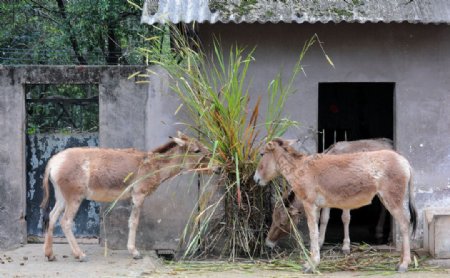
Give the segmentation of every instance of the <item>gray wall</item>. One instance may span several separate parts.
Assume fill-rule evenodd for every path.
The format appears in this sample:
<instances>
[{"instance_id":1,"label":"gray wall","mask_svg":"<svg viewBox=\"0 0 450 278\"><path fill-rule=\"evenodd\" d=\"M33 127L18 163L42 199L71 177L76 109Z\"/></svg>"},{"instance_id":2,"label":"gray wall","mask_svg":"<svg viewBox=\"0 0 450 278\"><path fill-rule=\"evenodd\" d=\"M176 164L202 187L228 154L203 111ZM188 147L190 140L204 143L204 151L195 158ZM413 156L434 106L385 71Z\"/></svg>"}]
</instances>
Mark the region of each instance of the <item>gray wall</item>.
<instances>
[{"instance_id":1,"label":"gray wall","mask_svg":"<svg viewBox=\"0 0 450 278\"><path fill-rule=\"evenodd\" d=\"M0 101L0 249L16 247L26 242L26 224L25 220L26 210L25 159L25 101L22 84L19 82L14 69L6 69L0 66L0 82L1 86Z\"/></svg>"},{"instance_id":2,"label":"gray wall","mask_svg":"<svg viewBox=\"0 0 450 278\"><path fill-rule=\"evenodd\" d=\"M281 24L202 24L199 28L200 37L206 48L211 49L212 33L219 37L223 46L228 47L237 41L241 45L249 47L257 46L254 56L256 60L249 71L253 86L252 94L255 101L257 94L265 94L268 83L279 69L283 69L286 77L296 61L304 42L314 34L318 34L328 55L332 58L336 68L330 66L317 45L310 50L303 63L308 77L300 76L296 83L297 93L288 102L286 112L291 118L302 123L301 131L293 130L286 137L307 137L305 149L311 153L317 150L315 130L318 124L318 82L395 82L394 137L396 147L410 162L415 170L414 176L417 206L419 210L419 231L415 238L415 247L420 246L422 239L422 211L427 207L450 207L450 112L448 108L450 101L450 26L444 25L398 24Z\"/></svg>"}]
</instances>

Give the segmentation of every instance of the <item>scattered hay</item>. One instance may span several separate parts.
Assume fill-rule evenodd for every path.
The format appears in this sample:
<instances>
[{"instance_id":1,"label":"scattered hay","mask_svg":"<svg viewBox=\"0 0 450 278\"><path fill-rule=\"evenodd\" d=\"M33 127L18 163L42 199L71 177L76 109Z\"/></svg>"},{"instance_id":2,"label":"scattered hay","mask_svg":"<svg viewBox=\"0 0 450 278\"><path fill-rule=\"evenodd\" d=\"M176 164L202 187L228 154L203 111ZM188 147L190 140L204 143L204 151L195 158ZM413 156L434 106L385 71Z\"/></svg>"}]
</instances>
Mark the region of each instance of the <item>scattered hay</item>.
<instances>
[{"instance_id":1,"label":"scattered hay","mask_svg":"<svg viewBox=\"0 0 450 278\"><path fill-rule=\"evenodd\" d=\"M335 247L331 249L327 250L322 253L322 260L318 270L325 272L346 271L353 271L376 272L372 274L391 273L395 273L395 267L399 262L400 256L399 252L378 250L367 244L362 244L358 245L352 245L351 251L351 255L343 255L340 251L340 247ZM409 271L433 271L439 268L428 266L425 261L428 257L423 257L419 258L413 251L413 260L409 268Z\"/></svg>"},{"instance_id":2,"label":"scattered hay","mask_svg":"<svg viewBox=\"0 0 450 278\"><path fill-rule=\"evenodd\" d=\"M319 272L325 273L345 271L352 271L365 272L366 275L387 275L396 273L395 268L399 261L400 254L398 252L378 250L367 244L352 245L351 255L345 255L341 253L339 245L322 252L322 259L318 269ZM221 261L195 261L167 262L167 266L173 273L184 272L199 273L228 271L255 272L267 270L268 271L301 272L304 261L298 253L281 253L274 255L275 259L263 260L235 260L235 262ZM420 257L413 252L413 261L408 271L418 271L439 272L444 270L437 267L426 264L427 257Z\"/></svg>"}]
</instances>

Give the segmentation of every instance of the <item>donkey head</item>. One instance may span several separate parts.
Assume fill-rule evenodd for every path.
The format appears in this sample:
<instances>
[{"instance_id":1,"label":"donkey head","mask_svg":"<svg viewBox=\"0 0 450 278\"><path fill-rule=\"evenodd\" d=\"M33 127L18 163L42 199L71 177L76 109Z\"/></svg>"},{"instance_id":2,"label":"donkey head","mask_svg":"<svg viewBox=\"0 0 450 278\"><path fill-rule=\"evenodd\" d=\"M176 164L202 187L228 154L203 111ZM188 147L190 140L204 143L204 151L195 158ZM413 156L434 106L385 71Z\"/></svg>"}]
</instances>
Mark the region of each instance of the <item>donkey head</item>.
<instances>
[{"instance_id":1,"label":"donkey head","mask_svg":"<svg viewBox=\"0 0 450 278\"><path fill-rule=\"evenodd\" d=\"M254 176L254 180L258 185L265 186L269 182L275 178L280 174L277 163L276 158L280 151L284 152L293 150L294 149L290 146L296 142L296 140L284 140L279 138L275 138L264 146L263 150L261 153L261 158L258 165Z\"/></svg>"},{"instance_id":2,"label":"donkey head","mask_svg":"<svg viewBox=\"0 0 450 278\"><path fill-rule=\"evenodd\" d=\"M189 137L182 133L183 132L178 131L177 137L170 137L177 146L177 154L174 155L179 158L176 160L181 160L180 166L183 170L202 169L206 169L208 166L210 157L210 153L209 149L197 140L193 138Z\"/></svg>"},{"instance_id":3,"label":"donkey head","mask_svg":"<svg viewBox=\"0 0 450 278\"><path fill-rule=\"evenodd\" d=\"M279 239L290 233L292 229L292 225L296 225L299 221L301 217L302 213L301 209L302 205L300 201L296 199L293 191L289 190L283 194L283 202L277 202L274 209L272 216L272 223L270 228L265 242L267 247L273 248L276 244Z\"/></svg>"}]
</instances>

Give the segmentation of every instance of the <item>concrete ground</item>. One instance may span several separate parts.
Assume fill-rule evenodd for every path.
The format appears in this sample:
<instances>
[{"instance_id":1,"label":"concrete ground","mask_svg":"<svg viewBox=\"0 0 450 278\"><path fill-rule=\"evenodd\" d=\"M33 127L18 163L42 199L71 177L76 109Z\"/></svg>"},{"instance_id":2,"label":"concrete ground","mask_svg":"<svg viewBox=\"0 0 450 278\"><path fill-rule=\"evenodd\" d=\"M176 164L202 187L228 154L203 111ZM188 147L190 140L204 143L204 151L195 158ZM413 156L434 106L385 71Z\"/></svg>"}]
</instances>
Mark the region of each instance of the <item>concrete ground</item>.
<instances>
[{"instance_id":1,"label":"concrete ground","mask_svg":"<svg viewBox=\"0 0 450 278\"><path fill-rule=\"evenodd\" d=\"M146 273L151 273L162 266L161 262L154 253L145 253L144 259L140 260L133 260L126 250L114 251L109 250L108 255L104 257L104 249L100 246L96 244L85 244L80 246L88 256L88 262L80 262L74 259L72 255L68 244L54 244L54 251L57 260L53 262L48 262L44 256L43 249L43 244L28 244L23 247L10 251L0 252L0 277L106 277L140 277Z\"/></svg>"},{"instance_id":2,"label":"concrete ground","mask_svg":"<svg viewBox=\"0 0 450 278\"><path fill-rule=\"evenodd\" d=\"M127 251L109 251L105 258L104 249L96 244L83 244L82 248L88 256L88 261L82 263L72 258L69 245L65 244L54 244L54 251L57 257L57 261L47 262L43 256L43 244L27 244L26 246L10 251L0 251L0 277L80 277L84 278L91 277L211 277L225 277L229 278L246 277L257 277L261 278L272 277L297 277L305 274L283 270L271 270L261 269L256 266L249 269L234 269L232 265L226 269L222 268L207 270L191 270L184 268L180 269L177 265L166 264L152 252L143 252L144 258L140 260L133 260ZM440 277L450 277L450 269L444 269L424 272L408 272L404 274L395 274L391 277L425 277L429 278ZM334 273L325 273L320 277L332 277L385 276L384 274L375 275L363 272L336 272ZM312 278L317 275L304 275Z\"/></svg>"}]
</instances>

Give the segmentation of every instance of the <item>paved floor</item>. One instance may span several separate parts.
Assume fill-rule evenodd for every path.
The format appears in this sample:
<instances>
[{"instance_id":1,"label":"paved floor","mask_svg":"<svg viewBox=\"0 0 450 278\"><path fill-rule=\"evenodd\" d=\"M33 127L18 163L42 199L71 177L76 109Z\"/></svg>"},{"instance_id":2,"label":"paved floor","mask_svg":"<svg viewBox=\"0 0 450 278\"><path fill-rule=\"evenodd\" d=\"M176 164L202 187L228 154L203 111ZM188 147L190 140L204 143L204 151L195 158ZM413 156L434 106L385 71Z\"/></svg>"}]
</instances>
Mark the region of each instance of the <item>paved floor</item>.
<instances>
[{"instance_id":1,"label":"paved floor","mask_svg":"<svg viewBox=\"0 0 450 278\"><path fill-rule=\"evenodd\" d=\"M104 255L104 249L98 245L82 245L82 248L86 253L88 257L88 262L80 262L74 259L72 255L68 244L54 244L54 250L57 260L53 262L48 262L44 257L42 244L29 244L25 246L12 251L0 252L0 277L106 277L139 277L145 274L154 272L162 264L153 252L146 253L143 260L133 260L127 251L109 251L106 257Z\"/></svg>"}]
</instances>

